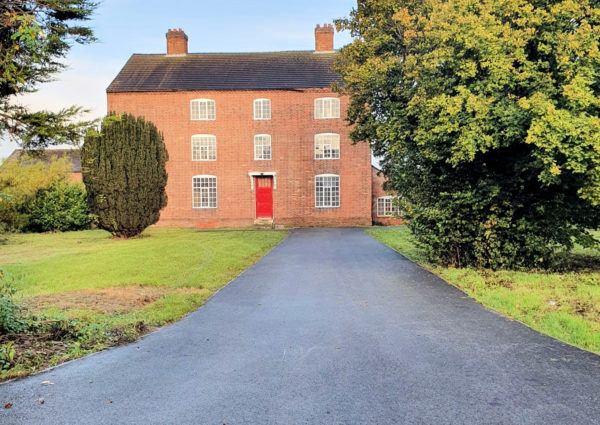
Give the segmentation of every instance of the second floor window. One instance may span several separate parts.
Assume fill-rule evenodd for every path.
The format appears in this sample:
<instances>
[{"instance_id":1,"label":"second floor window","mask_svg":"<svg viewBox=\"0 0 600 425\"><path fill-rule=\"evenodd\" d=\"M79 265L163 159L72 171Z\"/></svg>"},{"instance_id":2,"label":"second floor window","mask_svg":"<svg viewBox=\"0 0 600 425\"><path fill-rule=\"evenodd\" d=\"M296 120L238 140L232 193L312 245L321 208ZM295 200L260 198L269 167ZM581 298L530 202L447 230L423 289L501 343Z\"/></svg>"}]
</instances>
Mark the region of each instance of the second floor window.
<instances>
[{"instance_id":1,"label":"second floor window","mask_svg":"<svg viewBox=\"0 0 600 425\"><path fill-rule=\"evenodd\" d=\"M255 99L254 102L254 120L271 120L271 103L269 99Z\"/></svg>"},{"instance_id":2,"label":"second floor window","mask_svg":"<svg viewBox=\"0 0 600 425\"><path fill-rule=\"evenodd\" d=\"M254 138L254 160L271 160L271 135L256 135Z\"/></svg>"},{"instance_id":3,"label":"second floor window","mask_svg":"<svg viewBox=\"0 0 600 425\"><path fill-rule=\"evenodd\" d=\"M215 101L210 99L196 99L191 101L191 120L216 120L216 114Z\"/></svg>"},{"instance_id":4,"label":"second floor window","mask_svg":"<svg viewBox=\"0 0 600 425\"><path fill-rule=\"evenodd\" d=\"M215 161L217 155L216 136L212 135L193 135L192 138L192 161Z\"/></svg>"},{"instance_id":5,"label":"second floor window","mask_svg":"<svg viewBox=\"0 0 600 425\"><path fill-rule=\"evenodd\" d=\"M317 134L315 137L315 159L340 159L340 138L339 134L332 134Z\"/></svg>"},{"instance_id":6,"label":"second floor window","mask_svg":"<svg viewBox=\"0 0 600 425\"><path fill-rule=\"evenodd\" d=\"M340 100L337 98L316 98L315 101L315 108L314 115L315 119L333 119L340 118Z\"/></svg>"}]
</instances>

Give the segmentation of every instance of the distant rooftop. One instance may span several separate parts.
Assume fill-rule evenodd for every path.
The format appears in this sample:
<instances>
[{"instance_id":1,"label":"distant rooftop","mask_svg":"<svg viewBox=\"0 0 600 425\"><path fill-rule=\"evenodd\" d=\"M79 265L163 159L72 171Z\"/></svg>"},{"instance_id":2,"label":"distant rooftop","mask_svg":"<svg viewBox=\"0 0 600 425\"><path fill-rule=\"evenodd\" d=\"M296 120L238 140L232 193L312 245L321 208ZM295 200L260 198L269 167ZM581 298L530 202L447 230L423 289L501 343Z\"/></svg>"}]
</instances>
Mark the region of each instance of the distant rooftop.
<instances>
[{"instance_id":1,"label":"distant rooftop","mask_svg":"<svg viewBox=\"0 0 600 425\"><path fill-rule=\"evenodd\" d=\"M179 55L152 54L148 55L134 54L107 89L107 93L134 92L217 90L262 90L320 88L330 87L332 83L341 81L340 77L331 70L336 56L335 52L294 51L290 52L258 53L202 53Z\"/></svg>"}]
</instances>

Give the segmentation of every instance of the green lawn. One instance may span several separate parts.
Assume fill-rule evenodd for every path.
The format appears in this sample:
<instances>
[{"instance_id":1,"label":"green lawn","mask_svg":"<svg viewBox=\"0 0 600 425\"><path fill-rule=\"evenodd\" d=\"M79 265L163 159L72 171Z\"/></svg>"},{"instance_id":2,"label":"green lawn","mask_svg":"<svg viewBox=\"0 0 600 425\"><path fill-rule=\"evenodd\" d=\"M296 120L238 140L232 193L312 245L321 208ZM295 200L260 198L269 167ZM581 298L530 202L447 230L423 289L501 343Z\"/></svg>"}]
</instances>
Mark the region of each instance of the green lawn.
<instances>
[{"instance_id":1,"label":"green lawn","mask_svg":"<svg viewBox=\"0 0 600 425\"><path fill-rule=\"evenodd\" d=\"M56 322L61 326L74 326L67 331L75 334L64 350L54 353L51 359L41 359L33 353L30 359L25 353L17 353L21 361L4 377L20 376L50 365L116 344L133 340L149 329L177 320L200 306L217 290L221 288L285 238L287 232L269 231L200 231L192 229L150 228L140 237L127 240L113 240L107 232L98 230L49 234L26 234L4 235L0 241L0 264L14 279L17 300L28 306L30 314L40 315L45 322ZM18 337L16 347L27 351L33 343L42 353L52 341L36 346L37 342L23 341Z\"/></svg>"},{"instance_id":2,"label":"green lawn","mask_svg":"<svg viewBox=\"0 0 600 425\"><path fill-rule=\"evenodd\" d=\"M394 229L374 228L367 230L367 233L459 288L485 306L517 320L538 331L593 352L600 353L600 252L580 249L575 251L571 259L576 271L560 273L477 270L472 268L460 269L446 268L428 263L413 242L409 230L405 228Z\"/></svg>"}]
</instances>

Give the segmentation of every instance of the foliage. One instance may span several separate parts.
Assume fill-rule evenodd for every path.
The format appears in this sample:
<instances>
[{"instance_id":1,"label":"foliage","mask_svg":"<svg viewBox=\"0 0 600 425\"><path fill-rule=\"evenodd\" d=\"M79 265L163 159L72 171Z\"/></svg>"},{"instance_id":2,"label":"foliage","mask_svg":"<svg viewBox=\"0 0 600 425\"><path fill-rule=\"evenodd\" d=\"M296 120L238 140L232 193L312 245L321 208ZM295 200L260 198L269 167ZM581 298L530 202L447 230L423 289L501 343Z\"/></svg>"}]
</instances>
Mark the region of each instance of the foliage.
<instances>
[{"instance_id":1,"label":"foliage","mask_svg":"<svg viewBox=\"0 0 600 425\"><path fill-rule=\"evenodd\" d=\"M66 183L72 166L66 158L51 159L46 163L28 155L24 155L16 161L6 161L0 168L0 207L0 231L21 231L29 224L29 215L26 209L26 204L41 190L48 188L54 184Z\"/></svg>"},{"instance_id":2,"label":"foliage","mask_svg":"<svg viewBox=\"0 0 600 425\"><path fill-rule=\"evenodd\" d=\"M5 199L0 199L0 232L18 232L25 228L29 222L29 218L22 208L22 204L17 202L15 198L6 195Z\"/></svg>"},{"instance_id":3,"label":"foliage","mask_svg":"<svg viewBox=\"0 0 600 425\"><path fill-rule=\"evenodd\" d=\"M0 335L4 334L21 332L27 328L27 321L21 316L21 308L13 301L13 297L16 291L14 287L14 278L0 268Z\"/></svg>"},{"instance_id":4,"label":"foliage","mask_svg":"<svg viewBox=\"0 0 600 425\"><path fill-rule=\"evenodd\" d=\"M119 115L111 114L103 120L101 132L89 131L82 149L82 164L83 180L86 186L90 209L98 218L99 227L118 237L130 237L138 235L148 226L158 221L160 210L168 203L165 189L167 178L165 166L168 156L162 135L152 123L141 118L127 114Z\"/></svg>"},{"instance_id":5,"label":"foliage","mask_svg":"<svg viewBox=\"0 0 600 425\"><path fill-rule=\"evenodd\" d=\"M75 105L55 113L47 111L32 112L27 108L14 102L16 95L35 91L38 84L51 81L52 76L67 67L62 60L67 54L73 43L86 44L95 40L92 29L77 24L89 19L97 4L90 0L0 0L0 136L7 136L17 141L24 147L30 149L40 149L51 144L78 143L92 122L75 122L85 110Z\"/></svg>"},{"instance_id":6,"label":"foliage","mask_svg":"<svg viewBox=\"0 0 600 425\"><path fill-rule=\"evenodd\" d=\"M485 306L522 322L533 329L584 349L600 353L600 250L576 248L562 266L560 272L549 272L535 271L531 272L504 270L496 271L486 269L464 268L460 269L444 267L429 263L425 255L414 243L413 238L408 229L368 229L367 233L438 275L446 281L462 290Z\"/></svg>"},{"instance_id":7,"label":"foliage","mask_svg":"<svg viewBox=\"0 0 600 425\"><path fill-rule=\"evenodd\" d=\"M58 182L67 182L69 174L72 170L72 166L67 158L59 158L53 157L47 158L47 161L42 161L43 158L35 155L28 154L24 154L16 160L5 161L0 168L0 193L10 195L21 200L32 197L41 189L45 189Z\"/></svg>"},{"instance_id":8,"label":"foliage","mask_svg":"<svg viewBox=\"0 0 600 425\"><path fill-rule=\"evenodd\" d=\"M89 228L92 220L87 206L85 189L82 184L69 184L61 182L54 184L48 188L39 190L34 198L26 205L26 209L29 215L29 221L28 230L40 232L81 230Z\"/></svg>"},{"instance_id":9,"label":"foliage","mask_svg":"<svg viewBox=\"0 0 600 425\"><path fill-rule=\"evenodd\" d=\"M354 141L369 141L375 154L379 157L390 188L402 196L402 209L417 240L425 247L428 258L446 265L501 268L546 267L552 263L557 251L571 249L575 242L592 247L596 242L587 230L600 227L600 7L595 1L470 0L360 0L348 19L337 20L338 29L350 30L356 39L342 50L336 67L343 77L343 86L337 89L352 96L347 119L354 125L351 136Z\"/></svg>"},{"instance_id":10,"label":"foliage","mask_svg":"<svg viewBox=\"0 0 600 425\"><path fill-rule=\"evenodd\" d=\"M10 368L14 365L16 352L13 346L15 341L12 341L5 344L0 345L0 375L6 374Z\"/></svg>"}]
</instances>

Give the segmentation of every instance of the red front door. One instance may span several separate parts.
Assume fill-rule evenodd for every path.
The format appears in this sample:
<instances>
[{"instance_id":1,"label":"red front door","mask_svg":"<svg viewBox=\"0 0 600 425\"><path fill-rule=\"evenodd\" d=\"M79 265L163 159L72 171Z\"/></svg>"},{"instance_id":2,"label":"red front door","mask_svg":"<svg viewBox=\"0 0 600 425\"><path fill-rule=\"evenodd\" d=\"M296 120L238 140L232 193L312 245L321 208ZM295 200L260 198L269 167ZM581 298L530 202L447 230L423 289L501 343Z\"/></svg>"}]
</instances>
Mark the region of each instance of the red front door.
<instances>
[{"instance_id":1,"label":"red front door","mask_svg":"<svg viewBox=\"0 0 600 425\"><path fill-rule=\"evenodd\" d=\"M261 176L262 177L255 177L256 208L256 218L273 218L273 178L269 176L265 177Z\"/></svg>"}]
</instances>

